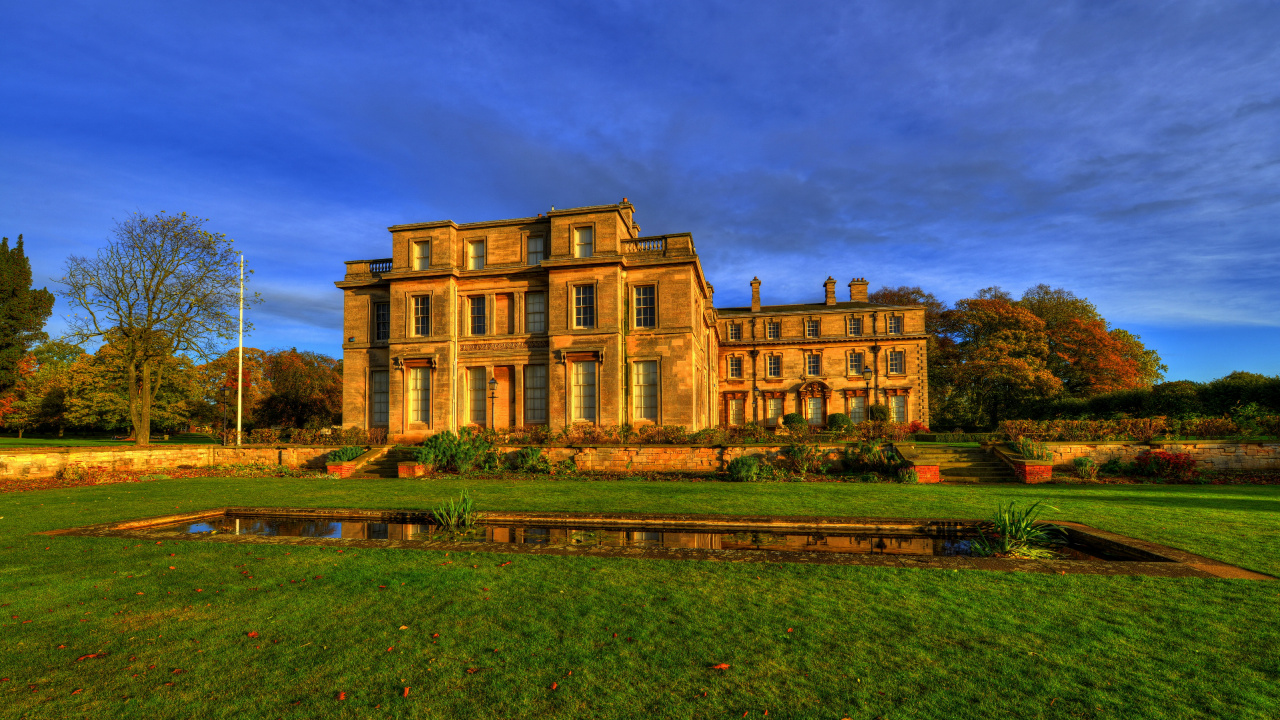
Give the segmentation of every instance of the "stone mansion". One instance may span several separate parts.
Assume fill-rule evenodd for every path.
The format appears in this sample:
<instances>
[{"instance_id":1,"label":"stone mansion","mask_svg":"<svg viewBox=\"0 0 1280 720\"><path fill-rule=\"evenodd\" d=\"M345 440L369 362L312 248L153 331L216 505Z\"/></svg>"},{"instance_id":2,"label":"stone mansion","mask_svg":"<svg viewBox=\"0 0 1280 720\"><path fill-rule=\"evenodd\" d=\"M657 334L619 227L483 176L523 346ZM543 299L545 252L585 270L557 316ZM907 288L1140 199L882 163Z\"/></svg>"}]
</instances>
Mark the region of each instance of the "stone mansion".
<instances>
[{"instance_id":1,"label":"stone mansion","mask_svg":"<svg viewBox=\"0 0 1280 720\"><path fill-rule=\"evenodd\" d=\"M555 210L534 217L459 224L449 220L392 226L392 258L346 261L346 277L336 284L344 293L343 426L387 428L391 441L412 442L439 431L472 425L496 428L543 424L555 429L576 423L681 425L691 430L751 422L775 426L785 413L801 413L814 425L839 412L861 422L871 404L885 404L896 421L929 420L924 307L870 304L866 279L848 282L848 301L837 300L835 279L827 278L820 303L761 305L759 279L752 280L751 307L717 308L689 233L642 236L627 199L618 204Z\"/></svg>"}]
</instances>

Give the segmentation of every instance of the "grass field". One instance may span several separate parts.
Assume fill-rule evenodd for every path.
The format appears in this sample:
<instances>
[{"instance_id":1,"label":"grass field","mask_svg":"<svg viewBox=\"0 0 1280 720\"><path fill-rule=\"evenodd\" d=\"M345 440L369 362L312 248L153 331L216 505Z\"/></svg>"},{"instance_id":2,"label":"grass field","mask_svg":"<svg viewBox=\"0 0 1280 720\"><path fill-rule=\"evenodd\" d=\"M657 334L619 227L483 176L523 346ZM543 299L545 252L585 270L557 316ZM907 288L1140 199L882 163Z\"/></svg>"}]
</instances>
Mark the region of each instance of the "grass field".
<instances>
[{"instance_id":1,"label":"grass field","mask_svg":"<svg viewBox=\"0 0 1280 720\"><path fill-rule=\"evenodd\" d=\"M903 570L815 565L772 565L352 549L113 539L33 536L36 531L233 504L425 509L467 487L483 509L984 518L1001 502L1047 500L1050 515L1174 546L1280 576L1280 486L918 486L821 483L759 484L456 479L445 481L196 478L0 495L0 714L13 717L570 718L834 718L1272 718L1280 716L1280 582Z\"/></svg>"}]
</instances>

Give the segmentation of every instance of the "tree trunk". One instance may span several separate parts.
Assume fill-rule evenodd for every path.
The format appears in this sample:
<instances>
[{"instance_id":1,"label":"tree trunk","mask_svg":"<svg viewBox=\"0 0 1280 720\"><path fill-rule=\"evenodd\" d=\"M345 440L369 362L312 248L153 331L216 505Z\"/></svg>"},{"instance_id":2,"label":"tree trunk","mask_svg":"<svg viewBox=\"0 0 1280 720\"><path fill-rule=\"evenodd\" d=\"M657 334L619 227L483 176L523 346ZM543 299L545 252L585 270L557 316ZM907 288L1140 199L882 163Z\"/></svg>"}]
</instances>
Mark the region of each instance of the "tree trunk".
<instances>
[{"instance_id":1,"label":"tree trunk","mask_svg":"<svg viewBox=\"0 0 1280 720\"><path fill-rule=\"evenodd\" d=\"M144 361L142 368L142 376L139 388L141 394L139 411L140 417L140 424L138 428L138 445L149 445L150 437L150 423L152 396L151 375L152 369L149 361Z\"/></svg>"},{"instance_id":2,"label":"tree trunk","mask_svg":"<svg viewBox=\"0 0 1280 720\"><path fill-rule=\"evenodd\" d=\"M136 445L143 446L149 443L149 433L145 432L142 427L143 420L141 411L142 403L140 395L138 377L138 363L133 360L127 362L126 373L130 422Z\"/></svg>"}]
</instances>

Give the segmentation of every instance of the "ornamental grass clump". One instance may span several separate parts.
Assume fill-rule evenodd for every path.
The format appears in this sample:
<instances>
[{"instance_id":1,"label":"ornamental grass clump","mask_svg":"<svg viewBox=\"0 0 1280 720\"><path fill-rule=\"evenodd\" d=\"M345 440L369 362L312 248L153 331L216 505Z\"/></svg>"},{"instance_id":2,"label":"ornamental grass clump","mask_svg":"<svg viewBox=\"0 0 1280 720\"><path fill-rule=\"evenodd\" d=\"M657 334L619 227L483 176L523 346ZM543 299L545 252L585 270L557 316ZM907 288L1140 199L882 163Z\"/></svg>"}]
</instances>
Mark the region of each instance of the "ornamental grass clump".
<instances>
[{"instance_id":1,"label":"ornamental grass clump","mask_svg":"<svg viewBox=\"0 0 1280 720\"><path fill-rule=\"evenodd\" d=\"M1007 507L1000 506L992 520L979 525L977 538L972 541L971 548L974 555L1007 557L1030 559L1059 557L1054 547L1064 544L1066 540L1065 530L1058 526L1037 521L1038 507L1043 501L1038 501L1023 511L1016 510L1012 500Z\"/></svg>"},{"instance_id":2,"label":"ornamental grass clump","mask_svg":"<svg viewBox=\"0 0 1280 720\"><path fill-rule=\"evenodd\" d=\"M467 532L484 516L475 509L474 501L464 489L457 503L451 499L433 509L432 514L435 524L450 532Z\"/></svg>"},{"instance_id":3,"label":"ornamental grass clump","mask_svg":"<svg viewBox=\"0 0 1280 720\"><path fill-rule=\"evenodd\" d=\"M551 474L551 466L548 458L542 453L542 449L537 447L524 447L512 454L510 462L511 469L516 472L535 474Z\"/></svg>"},{"instance_id":4,"label":"ornamental grass clump","mask_svg":"<svg viewBox=\"0 0 1280 720\"><path fill-rule=\"evenodd\" d=\"M1053 456L1045 444L1027 437L1019 437L1011 443L1013 447L1023 458L1028 460L1045 461L1052 460Z\"/></svg>"}]
</instances>

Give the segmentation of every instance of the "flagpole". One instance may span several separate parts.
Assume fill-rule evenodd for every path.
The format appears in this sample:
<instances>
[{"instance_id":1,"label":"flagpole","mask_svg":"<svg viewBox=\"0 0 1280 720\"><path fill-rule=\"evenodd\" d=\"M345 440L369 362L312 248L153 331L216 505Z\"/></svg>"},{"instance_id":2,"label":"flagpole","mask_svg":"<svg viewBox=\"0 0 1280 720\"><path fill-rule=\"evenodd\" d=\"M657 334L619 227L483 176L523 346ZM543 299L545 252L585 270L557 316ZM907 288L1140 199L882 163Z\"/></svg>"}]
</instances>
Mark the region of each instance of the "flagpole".
<instances>
[{"instance_id":1,"label":"flagpole","mask_svg":"<svg viewBox=\"0 0 1280 720\"><path fill-rule=\"evenodd\" d=\"M239 322L238 364L237 387L237 421L236 444L238 448L242 441L242 412L243 390L243 326L244 304L244 267L243 254L240 256L240 289Z\"/></svg>"}]
</instances>

